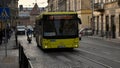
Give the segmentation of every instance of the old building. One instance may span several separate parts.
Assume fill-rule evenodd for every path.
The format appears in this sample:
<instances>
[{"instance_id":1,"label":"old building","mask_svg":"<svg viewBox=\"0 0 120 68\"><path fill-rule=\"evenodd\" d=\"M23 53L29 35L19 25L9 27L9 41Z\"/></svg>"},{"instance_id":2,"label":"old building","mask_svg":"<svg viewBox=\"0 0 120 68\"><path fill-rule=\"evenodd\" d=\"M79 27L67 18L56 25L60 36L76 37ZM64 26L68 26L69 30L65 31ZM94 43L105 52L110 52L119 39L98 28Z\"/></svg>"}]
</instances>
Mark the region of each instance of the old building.
<instances>
[{"instance_id":1,"label":"old building","mask_svg":"<svg viewBox=\"0 0 120 68\"><path fill-rule=\"evenodd\" d=\"M30 13L32 9L33 8L25 8L21 9L23 10L19 9L19 18L17 24L18 25L23 25L27 26L30 22Z\"/></svg>"},{"instance_id":2,"label":"old building","mask_svg":"<svg viewBox=\"0 0 120 68\"><path fill-rule=\"evenodd\" d=\"M28 8L23 7L19 8L19 19L17 25L23 25L28 26L29 25L34 26L35 22L35 20L36 16L43 12L45 9L43 7L39 7L36 2L33 8L28 7Z\"/></svg>"},{"instance_id":3,"label":"old building","mask_svg":"<svg viewBox=\"0 0 120 68\"><path fill-rule=\"evenodd\" d=\"M28 25L34 26L35 22L35 20L36 16L40 14L40 9L37 4L36 2L33 8L30 13L30 21Z\"/></svg>"},{"instance_id":4,"label":"old building","mask_svg":"<svg viewBox=\"0 0 120 68\"><path fill-rule=\"evenodd\" d=\"M119 4L120 4L119 0L98 0L100 1L96 0L95 1L95 6L94 15L95 19L94 17L95 27L95 31L96 35L108 37L107 38L109 37L110 38L119 38L120 36L120 10L119 6L120 8Z\"/></svg>"},{"instance_id":5,"label":"old building","mask_svg":"<svg viewBox=\"0 0 120 68\"><path fill-rule=\"evenodd\" d=\"M8 7L10 11L10 16L9 23L11 27L15 27L16 25L16 23L18 15L18 1L20 0L0 0L0 8ZM2 25L5 23L2 23L1 28L2 26ZM0 21L1 21L1 20L0 19Z\"/></svg>"},{"instance_id":6,"label":"old building","mask_svg":"<svg viewBox=\"0 0 120 68\"><path fill-rule=\"evenodd\" d=\"M76 5L75 8L76 10L74 11L77 11L79 15L78 14L79 18L81 18L82 22L82 24L81 28L91 28L92 27L91 24L92 12L90 0L74 0L77 1L73 3Z\"/></svg>"},{"instance_id":7,"label":"old building","mask_svg":"<svg viewBox=\"0 0 120 68\"><path fill-rule=\"evenodd\" d=\"M58 0L48 0L48 11L58 11L59 10L58 7Z\"/></svg>"}]
</instances>

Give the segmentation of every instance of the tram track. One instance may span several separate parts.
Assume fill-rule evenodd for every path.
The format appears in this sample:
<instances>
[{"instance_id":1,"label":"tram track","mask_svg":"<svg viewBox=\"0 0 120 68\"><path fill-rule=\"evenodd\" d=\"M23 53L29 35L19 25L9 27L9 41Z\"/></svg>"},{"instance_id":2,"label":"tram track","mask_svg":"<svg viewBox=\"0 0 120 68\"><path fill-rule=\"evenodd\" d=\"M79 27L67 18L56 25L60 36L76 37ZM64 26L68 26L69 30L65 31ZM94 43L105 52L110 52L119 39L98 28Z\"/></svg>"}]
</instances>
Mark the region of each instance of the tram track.
<instances>
[{"instance_id":1,"label":"tram track","mask_svg":"<svg viewBox=\"0 0 120 68\"><path fill-rule=\"evenodd\" d=\"M100 65L106 68L119 68L120 67L119 62L109 59L106 58L99 55L94 54L81 49L77 50L74 51L69 53L69 54L74 55L75 58L75 56L78 57L78 59L81 57L85 59Z\"/></svg>"},{"instance_id":2,"label":"tram track","mask_svg":"<svg viewBox=\"0 0 120 68\"><path fill-rule=\"evenodd\" d=\"M62 54L66 55L64 56L75 61L84 63L84 64L88 67L85 68L112 68L112 67L97 61L86 56L82 55L81 55L77 52L65 52ZM88 65L86 65L86 64L87 64Z\"/></svg>"},{"instance_id":3,"label":"tram track","mask_svg":"<svg viewBox=\"0 0 120 68\"><path fill-rule=\"evenodd\" d=\"M68 65L71 65L72 68L75 68L73 67L78 68L76 67L81 68L112 68L112 67L100 62L90 58L84 55L81 55L80 51L72 50L74 51L68 51L64 50L66 51L59 52L59 56L58 54L55 53L57 52L53 52L48 55L51 57L57 58L56 59L56 60Z\"/></svg>"}]
</instances>

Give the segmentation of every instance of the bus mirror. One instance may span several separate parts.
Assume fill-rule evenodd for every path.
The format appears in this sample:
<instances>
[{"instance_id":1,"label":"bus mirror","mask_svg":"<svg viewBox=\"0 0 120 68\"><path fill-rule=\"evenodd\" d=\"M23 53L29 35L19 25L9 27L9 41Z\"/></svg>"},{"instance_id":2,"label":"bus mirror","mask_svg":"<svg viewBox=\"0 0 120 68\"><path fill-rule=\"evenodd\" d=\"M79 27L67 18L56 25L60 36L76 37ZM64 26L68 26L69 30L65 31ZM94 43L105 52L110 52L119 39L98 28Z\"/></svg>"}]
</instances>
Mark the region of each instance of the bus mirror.
<instances>
[{"instance_id":1,"label":"bus mirror","mask_svg":"<svg viewBox=\"0 0 120 68\"><path fill-rule=\"evenodd\" d=\"M79 17L78 20L79 24L82 24L81 19Z\"/></svg>"}]
</instances>

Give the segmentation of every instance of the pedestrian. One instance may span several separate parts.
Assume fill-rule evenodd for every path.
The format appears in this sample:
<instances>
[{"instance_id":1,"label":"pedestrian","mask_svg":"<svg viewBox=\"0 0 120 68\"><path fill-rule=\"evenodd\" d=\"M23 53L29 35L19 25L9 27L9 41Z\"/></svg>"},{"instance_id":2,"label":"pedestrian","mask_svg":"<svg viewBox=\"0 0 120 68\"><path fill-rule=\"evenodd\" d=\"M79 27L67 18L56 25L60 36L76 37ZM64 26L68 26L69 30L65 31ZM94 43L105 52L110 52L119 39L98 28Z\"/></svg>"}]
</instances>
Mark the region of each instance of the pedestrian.
<instances>
[{"instance_id":1,"label":"pedestrian","mask_svg":"<svg viewBox=\"0 0 120 68\"><path fill-rule=\"evenodd\" d=\"M0 30L0 46L2 43L2 30Z\"/></svg>"},{"instance_id":2,"label":"pedestrian","mask_svg":"<svg viewBox=\"0 0 120 68\"><path fill-rule=\"evenodd\" d=\"M6 38L6 33L5 35L6 32L5 27L2 32L2 38L5 44Z\"/></svg>"},{"instance_id":3,"label":"pedestrian","mask_svg":"<svg viewBox=\"0 0 120 68\"><path fill-rule=\"evenodd\" d=\"M106 38L108 38L109 32L109 24L106 24Z\"/></svg>"},{"instance_id":4,"label":"pedestrian","mask_svg":"<svg viewBox=\"0 0 120 68\"><path fill-rule=\"evenodd\" d=\"M6 29L7 40L8 39L10 39L10 36L9 29Z\"/></svg>"}]
</instances>

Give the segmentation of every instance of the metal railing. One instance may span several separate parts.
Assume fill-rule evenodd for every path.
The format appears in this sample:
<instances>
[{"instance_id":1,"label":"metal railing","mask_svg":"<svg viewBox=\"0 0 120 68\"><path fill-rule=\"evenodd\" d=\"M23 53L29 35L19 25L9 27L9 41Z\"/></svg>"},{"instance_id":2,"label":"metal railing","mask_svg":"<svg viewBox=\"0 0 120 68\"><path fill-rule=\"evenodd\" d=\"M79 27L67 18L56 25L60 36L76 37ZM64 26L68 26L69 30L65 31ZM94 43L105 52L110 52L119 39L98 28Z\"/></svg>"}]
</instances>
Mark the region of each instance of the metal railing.
<instances>
[{"instance_id":1,"label":"metal railing","mask_svg":"<svg viewBox=\"0 0 120 68\"><path fill-rule=\"evenodd\" d=\"M23 46L21 46L20 42L19 44L19 68L33 68L32 64L31 63L27 57L24 52Z\"/></svg>"}]
</instances>

